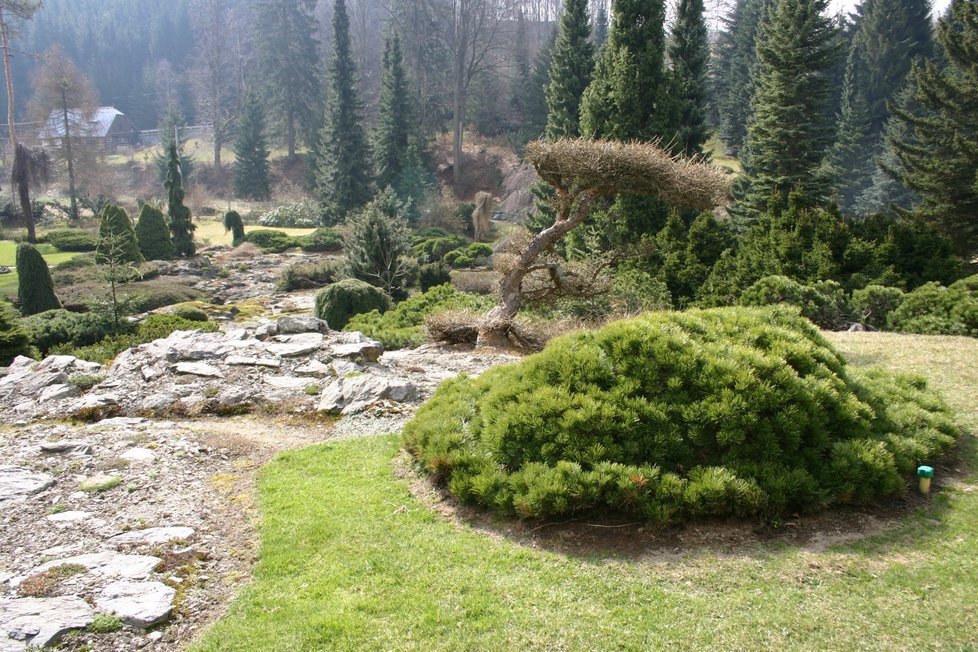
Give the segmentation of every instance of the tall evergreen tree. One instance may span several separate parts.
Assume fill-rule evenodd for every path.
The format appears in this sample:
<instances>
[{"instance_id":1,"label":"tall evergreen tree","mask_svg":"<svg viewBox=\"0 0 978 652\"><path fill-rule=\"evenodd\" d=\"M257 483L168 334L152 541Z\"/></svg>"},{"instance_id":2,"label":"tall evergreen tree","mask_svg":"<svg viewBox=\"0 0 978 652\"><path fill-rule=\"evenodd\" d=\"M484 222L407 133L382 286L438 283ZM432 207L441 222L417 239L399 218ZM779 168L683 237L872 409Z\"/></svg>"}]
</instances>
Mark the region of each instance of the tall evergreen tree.
<instances>
[{"instance_id":1,"label":"tall evergreen tree","mask_svg":"<svg viewBox=\"0 0 978 652\"><path fill-rule=\"evenodd\" d=\"M169 226L176 255L181 256L192 257L196 252L193 236L196 225L192 224L190 209L183 204L185 193L182 184L179 162L179 158L175 144L170 145L165 187L168 197L168 210Z\"/></svg>"},{"instance_id":2,"label":"tall evergreen tree","mask_svg":"<svg viewBox=\"0 0 978 652\"><path fill-rule=\"evenodd\" d=\"M542 138L545 132L549 110L546 98L547 87L549 82L553 48L557 37L557 32L555 29L535 57L532 72L523 127L525 134L525 141Z\"/></svg>"},{"instance_id":3,"label":"tall evergreen tree","mask_svg":"<svg viewBox=\"0 0 978 652\"><path fill-rule=\"evenodd\" d=\"M377 126L373 135L374 169L378 187L395 186L406 165L411 136L412 115L408 84L404 69L399 37L395 31L387 37L383 59L383 74L380 91Z\"/></svg>"},{"instance_id":4,"label":"tall evergreen tree","mask_svg":"<svg viewBox=\"0 0 978 652\"><path fill-rule=\"evenodd\" d=\"M18 301L22 315L26 316L49 310L61 308L61 304L54 292L53 284L48 266L42 256L32 244L24 242L18 245L16 251L16 269L18 276Z\"/></svg>"},{"instance_id":5,"label":"tall evergreen tree","mask_svg":"<svg viewBox=\"0 0 978 652\"><path fill-rule=\"evenodd\" d=\"M708 138L708 130L706 126L706 111L708 84L707 67L709 56L708 34L704 16L704 0L680 0L677 9L677 15L672 27L669 54L680 105L678 143L681 152L689 156L703 156L703 146Z\"/></svg>"},{"instance_id":6,"label":"tall evergreen tree","mask_svg":"<svg viewBox=\"0 0 978 652\"><path fill-rule=\"evenodd\" d=\"M256 96L250 95L245 98L234 144L235 159L234 168L234 186L236 196L258 200L266 200L270 197L269 168L269 153L265 136L265 114L262 105Z\"/></svg>"},{"instance_id":7,"label":"tall evergreen tree","mask_svg":"<svg viewBox=\"0 0 978 652\"><path fill-rule=\"evenodd\" d=\"M674 142L678 123L677 106L670 76L665 65L665 35L664 24L666 12L664 0L617 0L613 6L613 18L608 40L602 50L589 85L581 101L581 135L591 138L603 138L627 141L635 139L646 140L661 138L667 143Z\"/></svg>"},{"instance_id":8,"label":"tall evergreen tree","mask_svg":"<svg viewBox=\"0 0 978 652\"><path fill-rule=\"evenodd\" d=\"M592 38L596 53L599 53L607 40L608 36L608 13L605 5L604 0L600 0L600 4L596 13Z\"/></svg>"},{"instance_id":9,"label":"tall evergreen tree","mask_svg":"<svg viewBox=\"0 0 978 652\"><path fill-rule=\"evenodd\" d=\"M255 9L255 46L260 70L271 101L279 111L274 117L283 120L289 159L295 158L297 133L308 146L316 145L322 105L319 59L319 45L316 39L315 0L258 0Z\"/></svg>"},{"instance_id":10,"label":"tall evergreen tree","mask_svg":"<svg viewBox=\"0 0 978 652\"><path fill-rule=\"evenodd\" d=\"M899 211L933 225L952 240L959 254L970 258L978 249L978 149L978 124L975 109L978 104L978 4L971 0L953 0L947 13L938 23L937 37L946 65L942 67L932 61L913 64L912 95L923 109L919 112L894 106L894 117L912 129L912 139L889 141L899 162L898 172L907 186L919 194L922 201L911 209Z\"/></svg>"},{"instance_id":11,"label":"tall evergreen tree","mask_svg":"<svg viewBox=\"0 0 978 652\"><path fill-rule=\"evenodd\" d=\"M336 0L333 18L333 41L334 51L329 72L329 98L325 124L322 130L317 165L316 187L323 209L325 224L334 224L343 220L348 212L366 203L371 197L370 155L363 126L363 108L357 92L357 75L352 55L349 32L349 21L344 0Z\"/></svg>"},{"instance_id":12,"label":"tall evergreen tree","mask_svg":"<svg viewBox=\"0 0 978 652\"><path fill-rule=\"evenodd\" d=\"M756 59L755 40L763 17L773 0L737 0L732 13L725 21L725 29L719 34L714 59L712 63L718 134L727 152L736 155L743 146L746 136L747 124L753 87L752 74Z\"/></svg>"},{"instance_id":13,"label":"tall evergreen tree","mask_svg":"<svg viewBox=\"0 0 978 652\"><path fill-rule=\"evenodd\" d=\"M829 0L778 0L761 25L757 43L757 62L754 73L754 90L743 161L745 174L738 190L738 212L750 217L765 209L774 194L786 196L795 189L818 204L828 193L827 184L820 171L829 137L824 111L829 94L826 70L832 64L834 31L830 20L823 15Z\"/></svg>"},{"instance_id":14,"label":"tall evergreen tree","mask_svg":"<svg viewBox=\"0 0 978 652\"><path fill-rule=\"evenodd\" d=\"M564 7L552 53L549 81L546 90L548 109L546 135L548 139L553 140L564 137L577 137L580 133L580 104L582 95L589 84L594 66L594 48L589 39L591 33L587 0L567 0Z\"/></svg>"},{"instance_id":15,"label":"tall evergreen tree","mask_svg":"<svg viewBox=\"0 0 978 652\"><path fill-rule=\"evenodd\" d=\"M144 261L130 217L123 208L113 204L105 204L99 216L99 224L98 243L96 251L96 262L103 265L107 259L106 242L112 238L112 245L120 262L139 264Z\"/></svg>"}]
</instances>

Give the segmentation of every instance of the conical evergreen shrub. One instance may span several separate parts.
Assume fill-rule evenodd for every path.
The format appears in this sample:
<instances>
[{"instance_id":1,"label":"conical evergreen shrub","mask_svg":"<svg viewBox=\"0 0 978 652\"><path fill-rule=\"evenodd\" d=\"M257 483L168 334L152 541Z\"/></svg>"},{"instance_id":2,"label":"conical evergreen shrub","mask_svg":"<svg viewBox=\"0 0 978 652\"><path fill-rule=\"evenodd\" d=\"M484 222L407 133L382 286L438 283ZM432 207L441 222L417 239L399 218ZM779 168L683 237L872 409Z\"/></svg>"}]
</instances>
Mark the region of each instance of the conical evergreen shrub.
<instances>
[{"instance_id":1,"label":"conical evergreen shrub","mask_svg":"<svg viewBox=\"0 0 978 652\"><path fill-rule=\"evenodd\" d=\"M171 232L176 254L180 256L192 257L196 250L193 235L196 226L192 222L190 209L184 205L185 192L183 188L183 183L178 154L175 144L171 144L169 151L165 187L167 191L168 205L169 228Z\"/></svg>"},{"instance_id":2,"label":"conical evergreen shrub","mask_svg":"<svg viewBox=\"0 0 978 652\"><path fill-rule=\"evenodd\" d=\"M113 244L118 256L116 262L128 262L137 264L144 262L132 223L125 210L115 204L107 204L103 209L99 217L99 241L96 251L96 263L103 264L107 262L106 239L111 237L117 239Z\"/></svg>"},{"instance_id":3,"label":"conical evergreen shrub","mask_svg":"<svg viewBox=\"0 0 978 652\"><path fill-rule=\"evenodd\" d=\"M452 494L467 502L522 518L553 518L575 513L636 517L660 522L716 517L771 517L838 504L865 503L902 492L918 464L931 463L951 446L960 433L947 407L916 378L850 369L810 322L789 307L739 308L653 313L553 340L544 351L515 364L497 367L474 379L463 376L444 383L404 428L404 445Z\"/></svg>"},{"instance_id":4,"label":"conical evergreen shrub","mask_svg":"<svg viewBox=\"0 0 978 652\"><path fill-rule=\"evenodd\" d=\"M141 209L134 229L140 252L145 260L170 260L174 258L175 249L164 214L157 208L148 204L144 204Z\"/></svg>"},{"instance_id":5,"label":"conical evergreen shrub","mask_svg":"<svg viewBox=\"0 0 978 652\"><path fill-rule=\"evenodd\" d=\"M21 325L19 316L11 306L5 302L0 302L0 366L8 366L17 355L28 355L32 354L29 334L25 328Z\"/></svg>"},{"instance_id":6,"label":"conical evergreen shrub","mask_svg":"<svg viewBox=\"0 0 978 652\"><path fill-rule=\"evenodd\" d=\"M54 292L53 283L48 266L41 255L34 246L29 243L20 243L16 251L16 269L18 276L18 301L20 305L21 314L25 316L63 307Z\"/></svg>"}]
</instances>

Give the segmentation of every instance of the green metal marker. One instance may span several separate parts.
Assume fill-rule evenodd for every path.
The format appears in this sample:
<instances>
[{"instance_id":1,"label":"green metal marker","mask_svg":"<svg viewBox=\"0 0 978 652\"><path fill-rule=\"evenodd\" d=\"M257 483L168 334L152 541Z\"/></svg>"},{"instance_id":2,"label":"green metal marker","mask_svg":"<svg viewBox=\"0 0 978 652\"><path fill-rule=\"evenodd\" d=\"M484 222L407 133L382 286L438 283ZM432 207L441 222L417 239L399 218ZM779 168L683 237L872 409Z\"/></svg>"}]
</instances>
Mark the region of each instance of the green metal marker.
<instances>
[{"instance_id":1,"label":"green metal marker","mask_svg":"<svg viewBox=\"0 0 978 652\"><path fill-rule=\"evenodd\" d=\"M917 468L917 474L919 481L919 491L924 494L929 493L931 481L934 475L934 470L931 466L922 465Z\"/></svg>"}]
</instances>

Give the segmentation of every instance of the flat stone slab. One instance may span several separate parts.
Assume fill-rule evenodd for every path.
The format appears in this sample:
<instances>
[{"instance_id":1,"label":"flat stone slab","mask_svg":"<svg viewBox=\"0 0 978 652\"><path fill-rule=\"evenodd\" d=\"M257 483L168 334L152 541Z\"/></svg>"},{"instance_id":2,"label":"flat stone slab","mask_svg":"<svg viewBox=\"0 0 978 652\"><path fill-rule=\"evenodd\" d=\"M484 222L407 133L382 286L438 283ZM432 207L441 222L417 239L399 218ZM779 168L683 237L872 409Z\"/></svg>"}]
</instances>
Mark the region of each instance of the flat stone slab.
<instances>
[{"instance_id":1,"label":"flat stone slab","mask_svg":"<svg viewBox=\"0 0 978 652\"><path fill-rule=\"evenodd\" d=\"M125 532L112 537L107 541L112 545L163 545L178 541L186 541L193 537L196 531L192 528L181 526L173 526L171 527L155 527Z\"/></svg>"},{"instance_id":2,"label":"flat stone slab","mask_svg":"<svg viewBox=\"0 0 978 652\"><path fill-rule=\"evenodd\" d=\"M54 645L69 631L87 627L94 619L94 611L82 598L75 596L61 596L63 597L40 598L0 599L0 650L25 650L30 646L33 650Z\"/></svg>"},{"instance_id":3,"label":"flat stone slab","mask_svg":"<svg viewBox=\"0 0 978 652\"><path fill-rule=\"evenodd\" d=\"M364 374L365 375L337 379L323 391L317 410L333 413L339 412L346 415L359 413L366 409L370 404L380 400L389 400L401 402L418 400L418 388L411 382L401 379Z\"/></svg>"},{"instance_id":4,"label":"flat stone slab","mask_svg":"<svg viewBox=\"0 0 978 652\"><path fill-rule=\"evenodd\" d=\"M309 385L309 379L307 378L288 376L268 376L264 378L264 382L278 389L299 389Z\"/></svg>"},{"instance_id":5,"label":"flat stone slab","mask_svg":"<svg viewBox=\"0 0 978 652\"><path fill-rule=\"evenodd\" d=\"M275 358L261 358L252 356L232 355L225 358L225 364L233 366L258 366L272 368L278 368L282 365L281 361Z\"/></svg>"},{"instance_id":6,"label":"flat stone slab","mask_svg":"<svg viewBox=\"0 0 978 652\"><path fill-rule=\"evenodd\" d=\"M150 463L156 460L156 455L152 450L145 448L132 448L119 455L120 458L134 463Z\"/></svg>"},{"instance_id":7,"label":"flat stone slab","mask_svg":"<svg viewBox=\"0 0 978 652\"><path fill-rule=\"evenodd\" d=\"M139 628L150 627L167 619L172 609L172 603L176 593L174 589L159 582L143 582L117 581L111 583L102 590L95 599L95 604L99 609L116 614L127 625Z\"/></svg>"},{"instance_id":8,"label":"flat stone slab","mask_svg":"<svg viewBox=\"0 0 978 652\"><path fill-rule=\"evenodd\" d=\"M37 399L41 403L49 401L72 397L81 394L82 390L77 386L70 384L55 384L42 389Z\"/></svg>"},{"instance_id":9,"label":"flat stone slab","mask_svg":"<svg viewBox=\"0 0 978 652\"><path fill-rule=\"evenodd\" d=\"M302 333L293 335L280 335L273 338L273 342L264 344L265 349L270 353L282 357L298 357L311 354L319 349L323 343L324 339L323 335L319 333Z\"/></svg>"},{"instance_id":10,"label":"flat stone slab","mask_svg":"<svg viewBox=\"0 0 978 652\"><path fill-rule=\"evenodd\" d=\"M75 510L71 511L67 511L49 515L45 518L49 521L56 523L72 523L88 519L93 515L91 512Z\"/></svg>"},{"instance_id":11,"label":"flat stone slab","mask_svg":"<svg viewBox=\"0 0 978 652\"><path fill-rule=\"evenodd\" d=\"M25 468L9 466L0 466L0 502L7 500L20 499L41 492L54 484L54 477L45 473L37 473Z\"/></svg>"},{"instance_id":12,"label":"flat stone slab","mask_svg":"<svg viewBox=\"0 0 978 652\"><path fill-rule=\"evenodd\" d=\"M156 557L143 555L129 555L111 551L84 554L48 562L31 571L29 575L33 575L44 572L52 568L68 564L75 564L83 566L94 574L106 577L116 577L128 579L141 579L147 577L162 560Z\"/></svg>"},{"instance_id":13,"label":"flat stone slab","mask_svg":"<svg viewBox=\"0 0 978 652\"><path fill-rule=\"evenodd\" d=\"M295 368L294 373L299 375L317 377L321 378L330 375L331 371L329 366L318 360L313 359L307 363Z\"/></svg>"},{"instance_id":14,"label":"flat stone slab","mask_svg":"<svg viewBox=\"0 0 978 652\"><path fill-rule=\"evenodd\" d=\"M203 377L218 378L224 378L223 373L216 367L207 363L197 362L180 362L175 365L174 369L177 374L189 374Z\"/></svg>"},{"instance_id":15,"label":"flat stone slab","mask_svg":"<svg viewBox=\"0 0 978 652\"><path fill-rule=\"evenodd\" d=\"M76 440L59 440L61 441L43 442L39 445L40 452L48 454L71 454L86 455L91 454L92 450L90 445L84 441Z\"/></svg>"}]
</instances>

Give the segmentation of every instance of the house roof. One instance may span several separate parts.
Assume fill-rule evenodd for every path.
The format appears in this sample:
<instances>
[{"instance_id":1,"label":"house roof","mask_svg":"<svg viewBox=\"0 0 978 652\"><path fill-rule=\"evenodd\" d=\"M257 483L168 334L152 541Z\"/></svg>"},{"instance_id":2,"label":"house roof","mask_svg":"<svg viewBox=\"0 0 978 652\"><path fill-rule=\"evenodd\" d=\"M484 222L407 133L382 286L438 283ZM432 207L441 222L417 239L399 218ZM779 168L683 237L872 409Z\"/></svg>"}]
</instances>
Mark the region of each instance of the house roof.
<instances>
[{"instance_id":1,"label":"house roof","mask_svg":"<svg viewBox=\"0 0 978 652\"><path fill-rule=\"evenodd\" d=\"M108 106L99 107L87 116L81 109L68 109L68 121L70 129L79 136L99 138L107 136L116 118L125 115L114 107ZM63 110L52 110L43 129L38 136L43 139L64 138L64 121Z\"/></svg>"}]
</instances>

